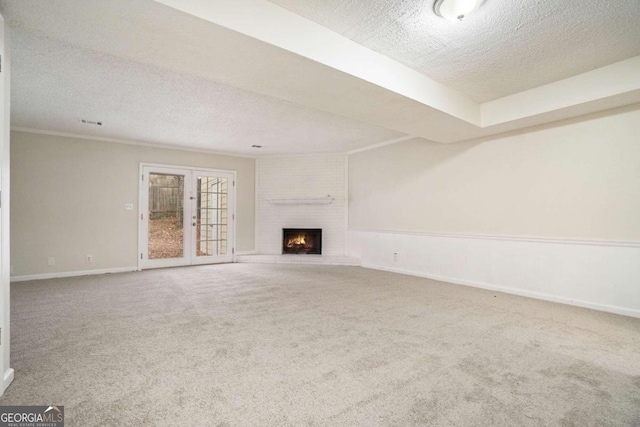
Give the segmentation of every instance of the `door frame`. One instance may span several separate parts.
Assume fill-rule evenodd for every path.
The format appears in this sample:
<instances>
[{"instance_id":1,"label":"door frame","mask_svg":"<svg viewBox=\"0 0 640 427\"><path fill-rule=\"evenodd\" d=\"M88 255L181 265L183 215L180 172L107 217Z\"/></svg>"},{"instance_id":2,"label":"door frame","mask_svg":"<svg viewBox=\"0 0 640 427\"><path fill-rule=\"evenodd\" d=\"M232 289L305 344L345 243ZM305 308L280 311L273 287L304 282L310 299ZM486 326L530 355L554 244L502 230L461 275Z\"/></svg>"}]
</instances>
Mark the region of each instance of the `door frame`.
<instances>
[{"instance_id":1,"label":"door frame","mask_svg":"<svg viewBox=\"0 0 640 427\"><path fill-rule=\"evenodd\" d=\"M170 164L160 164L156 163L140 162L139 166L138 181L138 199L137 222L138 243L137 254L137 265L139 271L143 270L142 263L143 250L146 240L143 234L143 228L142 224L144 219L143 215L149 213L143 212L143 200L145 188L147 183L143 181L144 177L144 167L155 168L160 168L186 170L192 172L199 171L207 173L217 173L232 174L233 180L229 193L232 201L228 209L231 221L229 228L231 239L231 263L236 262L235 248L236 244L236 186L237 172L233 170L218 169ZM191 263L191 256L188 264L184 265L202 265L204 264ZM185 194L190 189L185 188ZM144 269L152 269L149 266ZM193 249L189 247L189 252ZM185 220L187 219L185 214Z\"/></svg>"},{"instance_id":2,"label":"door frame","mask_svg":"<svg viewBox=\"0 0 640 427\"><path fill-rule=\"evenodd\" d=\"M191 260L190 265L197 265L234 262L235 256L235 234L230 233L235 223L235 190L235 179L235 175L229 171L216 170L212 172L209 170L200 168L192 170L192 178L191 182L195 191L193 195L197 200L197 194L200 189L195 185L198 181L198 175L211 175L217 178L223 177L230 181L227 185L228 204L227 209L227 251L225 260L220 260L220 255L216 256L197 256L198 247L193 245L198 244L196 229L191 227ZM193 222L195 218L189 218L189 225ZM192 208L197 212L197 207L192 204Z\"/></svg>"}]
</instances>

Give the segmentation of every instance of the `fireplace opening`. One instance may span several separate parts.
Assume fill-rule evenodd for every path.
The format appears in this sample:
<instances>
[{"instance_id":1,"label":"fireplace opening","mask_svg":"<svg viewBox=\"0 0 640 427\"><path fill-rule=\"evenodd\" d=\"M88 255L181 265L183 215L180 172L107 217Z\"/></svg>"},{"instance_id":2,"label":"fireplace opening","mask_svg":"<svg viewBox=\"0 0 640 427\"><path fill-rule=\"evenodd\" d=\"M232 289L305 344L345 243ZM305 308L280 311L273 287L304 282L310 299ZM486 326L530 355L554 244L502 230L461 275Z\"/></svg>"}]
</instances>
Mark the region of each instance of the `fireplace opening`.
<instances>
[{"instance_id":1,"label":"fireplace opening","mask_svg":"<svg viewBox=\"0 0 640 427\"><path fill-rule=\"evenodd\" d=\"M282 254L322 254L322 229L300 229L302 228L291 229L285 228L283 231L283 237Z\"/></svg>"}]
</instances>

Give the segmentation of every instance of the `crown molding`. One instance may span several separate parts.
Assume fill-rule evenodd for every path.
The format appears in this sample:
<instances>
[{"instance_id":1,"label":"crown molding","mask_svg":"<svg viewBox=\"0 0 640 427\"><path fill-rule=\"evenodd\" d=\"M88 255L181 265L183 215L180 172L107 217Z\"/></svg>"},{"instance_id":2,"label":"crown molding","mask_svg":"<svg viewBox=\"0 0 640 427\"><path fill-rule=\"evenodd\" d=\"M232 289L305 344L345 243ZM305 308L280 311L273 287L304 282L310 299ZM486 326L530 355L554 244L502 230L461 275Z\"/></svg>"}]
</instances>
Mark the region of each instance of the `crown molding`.
<instances>
[{"instance_id":1,"label":"crown molding","mask_svg":"<svg viewBox=\"0 0 640 427\"><path fill-rule=\"evenodd\" d=\"M412 135L405 135L405 136L385 141L368 146L353 150L347 152L348 155L354 154L374 149L398 143L412 139L419 138Z\"/></svg>"},{"instance_id":2,"label":"crown molding","mask_svg":"<svg viewBox=\"0 0 640 427\"><path fill-rule=\"evenodd\" d=\"M200 153L213 154L234 157L238 157L255 159L255 156L231 152L183 147L167 144L137 141L117 138L103 137L72 133L46 130L26 127L12 126L10 131L15 131L38 134L64 137L114 143L147 147L152 148L165 149Z\"/></svg>"}]
</instances>

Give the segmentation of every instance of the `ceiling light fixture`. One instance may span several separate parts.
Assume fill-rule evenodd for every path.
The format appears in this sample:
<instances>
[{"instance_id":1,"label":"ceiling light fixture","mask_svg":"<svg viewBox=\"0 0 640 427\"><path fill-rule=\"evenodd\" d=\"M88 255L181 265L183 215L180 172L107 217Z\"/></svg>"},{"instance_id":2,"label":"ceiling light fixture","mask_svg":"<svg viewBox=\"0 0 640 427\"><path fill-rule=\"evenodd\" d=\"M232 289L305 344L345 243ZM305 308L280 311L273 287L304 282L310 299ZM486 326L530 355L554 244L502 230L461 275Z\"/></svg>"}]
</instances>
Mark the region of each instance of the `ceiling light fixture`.
<instances>
[{"instance_id":1,"label":"ceiling light fixture","mask_svg":"<svg viewBox=\"0 0 640 427\"><path fill-rule=\"evenodd\" d=\"M455 21L458 20L460 21L478 9L483 0L436 0L434 4L434 11L437 15L449 20Z\"/></svg>"}]
</instances>

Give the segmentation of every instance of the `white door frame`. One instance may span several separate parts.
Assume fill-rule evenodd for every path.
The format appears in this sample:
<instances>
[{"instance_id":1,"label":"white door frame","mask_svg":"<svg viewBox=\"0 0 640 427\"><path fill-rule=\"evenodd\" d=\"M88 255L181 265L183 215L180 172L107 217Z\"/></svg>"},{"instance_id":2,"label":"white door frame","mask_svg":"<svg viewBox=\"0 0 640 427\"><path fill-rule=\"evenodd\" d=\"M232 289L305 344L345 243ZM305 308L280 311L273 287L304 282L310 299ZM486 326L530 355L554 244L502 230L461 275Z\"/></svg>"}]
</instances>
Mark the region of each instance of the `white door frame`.
<instances>
[{"instance_id":1,"label":"white door frame","mask_svg":"<svg viewBox=\"0 0 640 427\"><path fill-rule=\"evenodd\" d=\"M194 222L190 228L191 232L191 265L234 262L235 252L235 236L231 234L232 227L235 222L235 194L233 190L235 187L235 176L232 172L216 171L212 171L201 169L196 169L192 171L192 187L195 191L191 196L191 200L197 200L197 194L201 189L193 185L198 182L198 176L222 178L228 180L227 189L227 235L226 244L227 250L224 256L219 255L207 256L202 255L198 256L197 252L198 248L194 245L198 243L197 236L197 228L193 226ZM190 223L197 219L192 217ZM203 225L201 221L201 234ZM195 208L192 203L191 208Z\"/></svg>"},{"instance_id":2,"label":"white door frame","mask_svg":"<svg viewBox=\"0 0 640 427\"><path fill-rule=\"evenodd\" d=\"M138 263L138 270L143 270L142 257L146 247L148 238L148 231L144 224L144 216L149 214L145 211L144 200L146 187L148 183L144 181L144 168L158 168L171 173L172 172L177 173L187 171L191 173L196 172L201 172L209 174L228 174L232 176L233 181L229 189L230 200L228 210L230 223L228 227L229 244L229 250L231 251L230 262L235 262L236 223L235 219L236 213L236 188L235 183L237 176L237 172L232 170L215 169L189 166L162 164L141 162L139 166L138 182L139 184L138 207ZM183 220L183 225L185 232L185 250L183 258L177 258L175 262L166 262L156 268L175 266L192 265L207 263L207 261L195 262L195 256L190 256L192 250L191 245L195 245L191 238L192 232L186 232L191 229L191 219L185 214ZM185 175L185 194L192 189L190 178ZM155 268L157 267L144 267L147 268Z\"/></svg>"},{"instance_id":3,"label":"white door frame","mask_svg":"<svg viewBox=\"0 0 640 427\"><path fill-rule=\"evenodd\" d=\"M5 390L14 379L14 371L10 366L10 342L11 338L10 329L11 324L10 319L10 217L10 55L9 25L5 23L4 17L0 14L0 151L0 278L0 396L2 396Z\"/></svg>"},{"instance_id":4,"label":"white door frame","mask_svg":"<svg viewBox=\"0 0 640 427\"><path fill-rule=\"evenodd\" d=\"M191 251L192 239L190 215L190 195L192 171L186 168L153 166L143 166L142 169L141 179L142 197L139 201L139 240L141 240L139 259L139 267L150 268L158 268L191 265ZM184 188L183 200L189 200L189 207L185 202L183 205L183 255L179 258L156 259L152 260L148 259L149 230L148 226L150 221L148 207L149 201L148 180L150 175L157 170L158 173L184 176L184 180L183 184Z\"/></svg>"}]
</instances>

